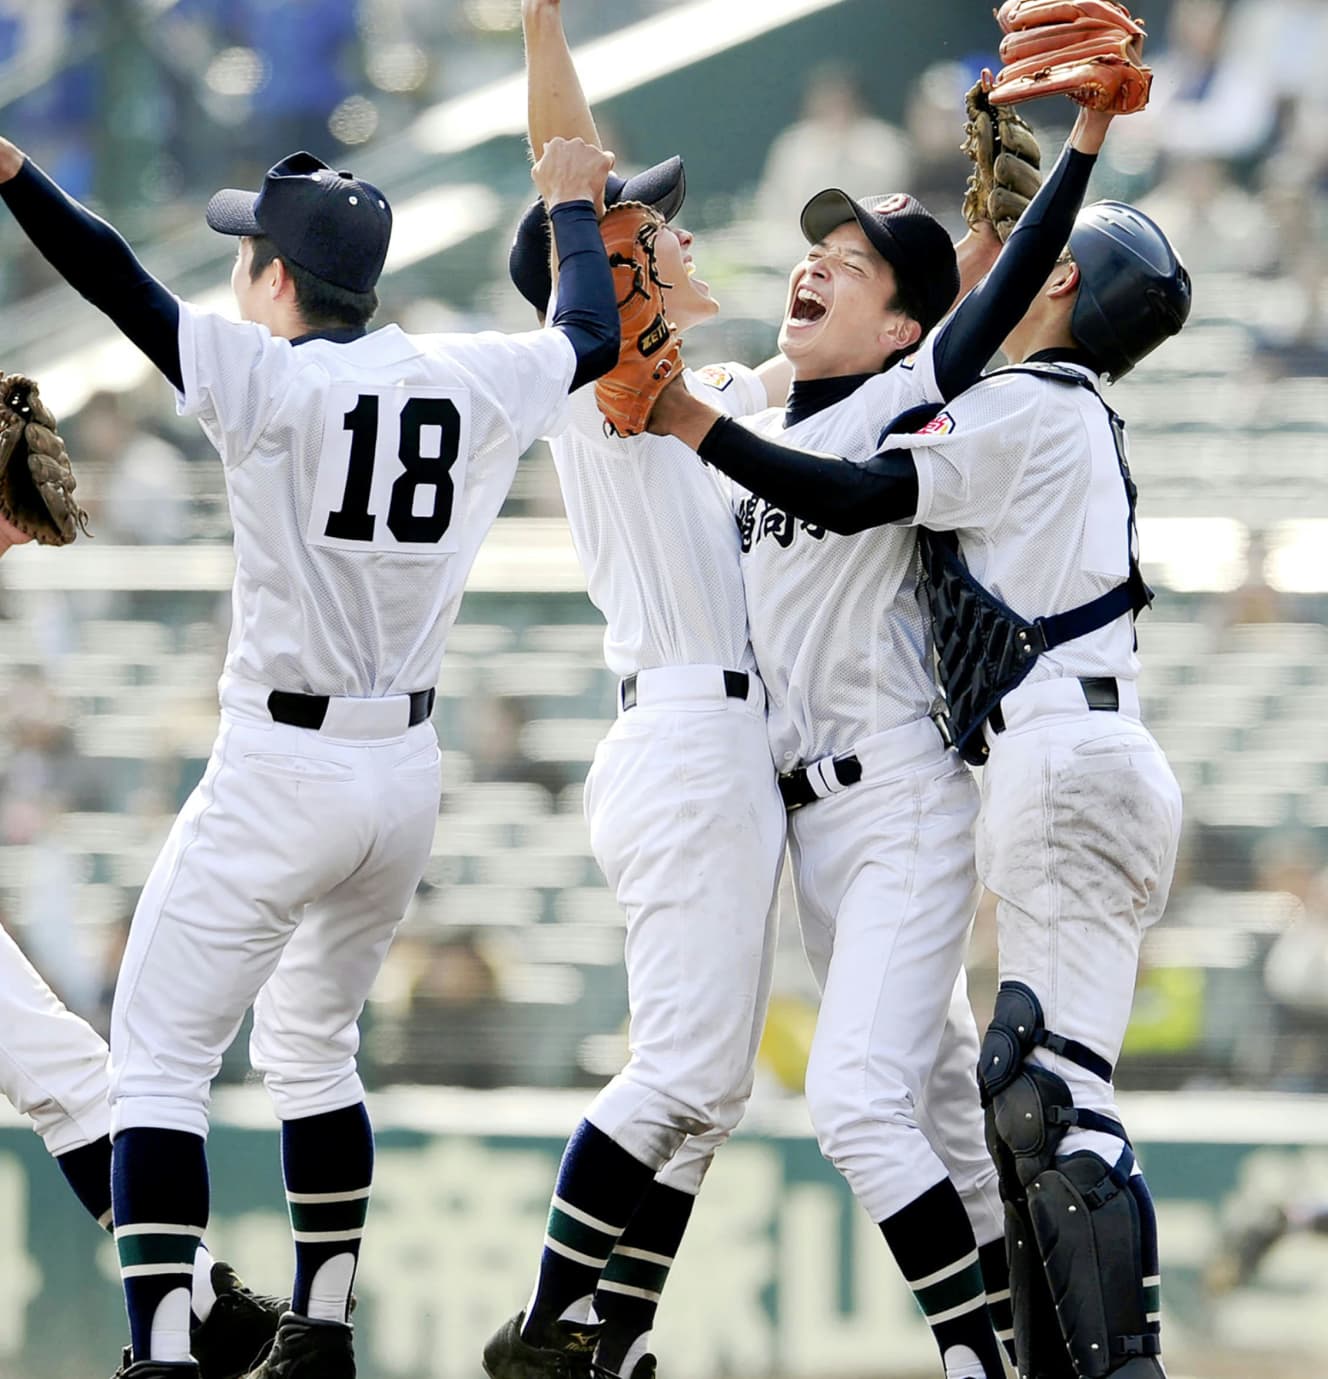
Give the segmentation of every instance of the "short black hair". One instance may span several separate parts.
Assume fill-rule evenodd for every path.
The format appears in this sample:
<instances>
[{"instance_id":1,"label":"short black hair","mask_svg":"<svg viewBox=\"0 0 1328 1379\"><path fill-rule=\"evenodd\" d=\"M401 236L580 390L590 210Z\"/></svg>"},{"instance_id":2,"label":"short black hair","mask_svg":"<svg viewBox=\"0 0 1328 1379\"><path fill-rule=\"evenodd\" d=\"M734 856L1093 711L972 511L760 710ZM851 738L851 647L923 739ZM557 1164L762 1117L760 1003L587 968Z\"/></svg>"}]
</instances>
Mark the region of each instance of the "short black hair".
<instances>
[{"instance_id":1,"label":"short black hair","mask_svg":"<svg viewBox=\"0 0 1328 1379\"><path fill-rule=\"evenodd\" d=\"M252 237L251 281L257 279L275 259L280 257L294 285L296 305L305 324L317 329L367 326L379 309L379 299L375 289L360 293L331 284L283 256L269 235Z\"/></svg>"}]
</instances>

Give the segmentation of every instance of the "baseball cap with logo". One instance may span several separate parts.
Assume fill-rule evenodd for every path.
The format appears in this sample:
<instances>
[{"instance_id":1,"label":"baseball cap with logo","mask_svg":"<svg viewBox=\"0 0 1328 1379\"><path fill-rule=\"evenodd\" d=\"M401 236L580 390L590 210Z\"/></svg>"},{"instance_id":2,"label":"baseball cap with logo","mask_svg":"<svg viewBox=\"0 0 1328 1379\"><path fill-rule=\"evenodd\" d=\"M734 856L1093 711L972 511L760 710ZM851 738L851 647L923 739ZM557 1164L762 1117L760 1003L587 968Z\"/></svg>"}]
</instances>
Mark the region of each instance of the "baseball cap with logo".
<instances>
[{"instance_id":1,"label":"baseball cap with logo","mask_svg":"<svg viewBox=\"0 0 1328 1379\"><path fill-rule=\"evenodd\" d=\"M509 276L523 297L540 312L546 311L552 292L550 261L551 246L548 217L542 201L537 201L527 210L518 226L509 253ZM605 187L605 207L624 201L639 201L659 212L666 221L672 219L681 208L685 195L685 176L682 158L675 156L627 179L610 172Z\"/></svg>"},{"instance_id":2,"label":"baseball cap with logo","mask_svg":"<svg viewBox=\"0 0 1328 1379\"><path fill-rule=\"evenodd\" d=\"M855 219L875 249L893 268L897 282L915 302L924 334L932 329L948 312L959 292L960 278L953 244L943 225L919 202L904 192L855 200L839 189L828 189L815 195L803 209L800 226L809 243L818 244L839 226Z\"/></svg>"},{"instance_id":3,"label":"baseball cap with logo","mask_svg":"<svg viewBox=\"0 0 1328 1379\"><path fill-rule=\"evenodd\" d=\"M381 190L346 171L335 171L312 154L301 151L282 160L269 170L258 193L227 188L214 194L205 212L208 225L220 233L238 236L269 236L282 256L326 282L351 292L364 293L373 289L384 267L392 230L392 211Z\"/></svg>"}]
</instances>

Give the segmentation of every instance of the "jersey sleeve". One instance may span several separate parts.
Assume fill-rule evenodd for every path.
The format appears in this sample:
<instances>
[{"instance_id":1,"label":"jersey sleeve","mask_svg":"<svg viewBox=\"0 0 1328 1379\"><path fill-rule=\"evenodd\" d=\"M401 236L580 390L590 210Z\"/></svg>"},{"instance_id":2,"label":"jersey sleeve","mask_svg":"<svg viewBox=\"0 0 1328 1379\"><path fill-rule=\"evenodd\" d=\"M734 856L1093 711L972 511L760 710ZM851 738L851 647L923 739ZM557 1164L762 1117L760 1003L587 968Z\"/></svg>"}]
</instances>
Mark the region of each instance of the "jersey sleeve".
<instances>
[{"instance_id":1,"label":"jersey sleeve","mask_svg":"<svg viewBox=\"0 0 1328 1379\"><path fill-rule=\"evenodd\" d=\"M737 362L707 365L687 372L685 376L689 390L694 396L734 418L750 416L767 409L769 404L765 385L753 368Z\"/></svg>"},{"instance_id":2,"label":"jersey sleeve","mask_svg":"<svg viewBox=\"0 0 1328 1379\"><path fill-rule=\"evenodd\" d=\"M522 453L538 438L555 436L566 427L568 416L568 391L577 368L577 355L564 332L549 328L512 335L496 332L438 337L440 351L470 375L471 385L497 407Z\"/></svg>"},{"instance_id":3,"label":"jersey sleeve","mask_svg":"<svg viewBox=\"0 0 1328 1379\"><path fill-rule=\"evenodd\" d=\"M906 416L912 409L943 402L935 371L934 350L936 335L934 330L921 343L916 351L883 373L868 380L861 388L871 445L881 444L885 434L901 421L906 432L916 429Z\"/></svg>"},{"instance_id":4,"label":"jersey sleeve","mask_svg":"<svg viewBox=\"0 0 1328 1379\"><path fill-rule=\"evenodd\" d=\"M285 395L285 379L292 367L290 346L274 339L264 327L249 323L239 323L182 302L179 307L179 348L182 385L176 396L179 415L196 417L226 465L237 465L252 451L260 434Z\"/></svg>"},{"instance_id":5,"label":"jersey sleeve","mask_svg":"<svg viewBox=\"0 0 1328 1379\"><path fill-rule=\"evenodd\" d=\"M916 513L909 523L944 530L983 530L999 522L1020 483L1037 438L1040 416L1050 390L1025 377L993 378L957 398L916 434L892 436L884 453L910 452L916 469L918 490Z\"/></svg>"}]
</instances>

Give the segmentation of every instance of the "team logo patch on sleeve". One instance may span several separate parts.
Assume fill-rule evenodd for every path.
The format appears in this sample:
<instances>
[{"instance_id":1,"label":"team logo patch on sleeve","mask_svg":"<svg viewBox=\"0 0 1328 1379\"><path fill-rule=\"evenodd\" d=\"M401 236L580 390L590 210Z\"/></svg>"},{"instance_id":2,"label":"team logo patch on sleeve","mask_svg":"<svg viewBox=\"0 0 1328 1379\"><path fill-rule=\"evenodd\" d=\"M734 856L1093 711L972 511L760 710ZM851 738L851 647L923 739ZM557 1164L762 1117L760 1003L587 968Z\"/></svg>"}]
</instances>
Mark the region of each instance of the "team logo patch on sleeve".
<instances>
[{"instance_id":1,"label":"team logo patch on sleeve","mask_svg":"<svg viewBox=\"0 0 1328 1379\"><path fill-rule=\"evenodd\" d=\"M947 411L943 411L921 428L916 434L927 436L944 435L951 434L955 429L955 423L952 416Z\"/></svg>"},{"instance_id":2,"label":"team logo patch on sleeve","mask_svg":"<svg viewBox=\"0 0 1328 1379\"><path fill-rule=\"evenodd\" d=\"M718 391L726 390L734 382L734 377L729 369L720 364L711 364L696 370L696 377L706 385Z\"/></svg>"}]
</instances>

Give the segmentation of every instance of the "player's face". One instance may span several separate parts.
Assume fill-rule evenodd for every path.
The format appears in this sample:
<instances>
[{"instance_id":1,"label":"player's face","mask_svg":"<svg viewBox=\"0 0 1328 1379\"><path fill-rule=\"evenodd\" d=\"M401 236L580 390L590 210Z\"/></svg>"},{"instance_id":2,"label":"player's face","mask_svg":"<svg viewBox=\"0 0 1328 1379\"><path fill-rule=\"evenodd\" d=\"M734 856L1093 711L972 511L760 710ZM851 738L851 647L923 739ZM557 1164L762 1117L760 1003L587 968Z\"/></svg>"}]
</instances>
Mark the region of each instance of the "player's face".
<instances>
[{"instance_id":1,"label":"player's face","mask_svg":"<svg viewBox=\"0 0 1328 1379\"><path fill-rule=\"evenodd\" d=\"M657 268L662 281L671 285L664 290L665 308L670 320L682 331L716 315L720 309L719 303L710 295L709 285L696 275L691 250L695 238L683 228L666 225L658 233L656 240Z\"/></svg>"},{"instance_id":2,"label":"player's face","mask_svg":"<svg viewBox=\"0 0 1328 1379\"><path fill-rule=\"evenodd\" d=\"M897 293L893 268L878 254L856 221L838 227L811 249L792 272L785 315L778 344L799 378L824 378L879 371L889 356L913 344L920 335L920 326L903 312L890 306Z\"/></svg>"}]
</instances>

